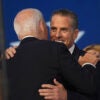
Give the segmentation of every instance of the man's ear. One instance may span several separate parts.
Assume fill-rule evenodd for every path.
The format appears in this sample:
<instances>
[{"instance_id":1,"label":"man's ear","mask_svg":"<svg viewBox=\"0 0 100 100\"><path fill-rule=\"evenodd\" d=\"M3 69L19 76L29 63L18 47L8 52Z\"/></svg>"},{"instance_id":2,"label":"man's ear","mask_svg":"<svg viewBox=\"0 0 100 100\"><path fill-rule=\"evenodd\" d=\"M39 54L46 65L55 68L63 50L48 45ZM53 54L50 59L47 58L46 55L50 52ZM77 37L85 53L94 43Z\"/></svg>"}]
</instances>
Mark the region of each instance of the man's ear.
<instances>
[{"instance_id":1,"label":"man's ear","mask_svg":"<svg viewBox=\"0 0 100 100\"><path fill-rule=\"evenodd\" d=\"M41 19L39 23L40 32L44 32L44 28L43 21Z\"/></svg>"},{"instance_id":2,"label":"man's ear","mask_svg":"<svg viewBox=\"0 0 100 100\"><path fill-rule=\"evenodd\" d=\"M39 27L40 25L40 29L41 37L46 40L48 39L48 32L45 22L41 20L40 23Z\"/></svg>"}]
</instances>

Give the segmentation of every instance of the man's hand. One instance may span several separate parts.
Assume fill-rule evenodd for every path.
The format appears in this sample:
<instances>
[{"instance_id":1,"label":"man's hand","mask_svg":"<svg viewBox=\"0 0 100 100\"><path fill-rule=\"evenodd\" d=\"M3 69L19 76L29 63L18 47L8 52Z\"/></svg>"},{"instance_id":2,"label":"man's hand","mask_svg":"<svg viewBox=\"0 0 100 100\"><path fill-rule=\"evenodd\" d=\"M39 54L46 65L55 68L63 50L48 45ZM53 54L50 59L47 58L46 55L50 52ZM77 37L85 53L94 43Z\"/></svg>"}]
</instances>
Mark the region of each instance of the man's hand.
<instances>
[{"instance_id":1,"label":"man's hand","mask_svg":"<svg viewBox=\"0 0 100 100\"><path fill-rule=\"evenodd\" d=\"M96 65L99 60L100 62L100 53L96 51L94 52L89 52L85 53L85 55L84 56L80 56L78 61L80 65L83 65L85 63L90 63L94 65Z\"/></svg>"},{"instance_id":2,"label":"man's hand","mask_svg":"<svg viewBox=\"0 0 100 100\"><path fill-rule=\"evenodd\" d=\"M44 84L40 87L42 87L42 89L39 89L39 92L40 96L44 96L44 99L47 100L67 100L67 90L65 90L64 86L60 83L57 81L55 80L57 79L54 79L54 83L55 85L48 84Z\"/></svg>"},{"instance_id":3,"label":"man's hand","mask_svg":"<svg viewBox=\"0 0 100 100\"><path fill-rule=\"evenodd\" d=\"M10 59L10 58L14 57L15 52L16 54L16 49L14 49L18 47L10 47L6 49L5 53L6 59Z\"/></svg>"}]
</instances>

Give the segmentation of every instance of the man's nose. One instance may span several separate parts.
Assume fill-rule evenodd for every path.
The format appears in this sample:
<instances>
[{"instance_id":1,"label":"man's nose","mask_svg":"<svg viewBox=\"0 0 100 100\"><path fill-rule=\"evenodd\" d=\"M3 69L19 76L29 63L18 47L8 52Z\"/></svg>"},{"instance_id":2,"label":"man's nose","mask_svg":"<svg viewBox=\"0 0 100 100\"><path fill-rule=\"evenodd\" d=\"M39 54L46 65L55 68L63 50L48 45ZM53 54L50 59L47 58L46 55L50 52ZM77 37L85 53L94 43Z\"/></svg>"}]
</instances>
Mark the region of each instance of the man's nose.
<instances>
[{"instance_id":1,"label":"man's nose","mask_svg":"<svg viewBox=\"0 0 100 100\"><path fill-rule=\"evenodd\" d=\"M56 37L60 37L61 35L60 31L57 31L56 36Z\"/></svg>"}]
</instances>

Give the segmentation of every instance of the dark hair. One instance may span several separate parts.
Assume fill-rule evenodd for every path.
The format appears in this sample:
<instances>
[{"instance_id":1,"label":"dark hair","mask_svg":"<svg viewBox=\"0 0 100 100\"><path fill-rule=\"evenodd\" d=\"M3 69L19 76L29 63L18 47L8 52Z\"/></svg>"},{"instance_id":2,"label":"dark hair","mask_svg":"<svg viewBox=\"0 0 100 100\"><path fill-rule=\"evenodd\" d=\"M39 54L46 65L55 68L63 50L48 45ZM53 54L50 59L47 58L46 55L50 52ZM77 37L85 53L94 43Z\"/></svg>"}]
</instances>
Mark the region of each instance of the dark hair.
<instances>
[{"instance_id":1,"label":"dark hair","mask_svg":"<svg viewBox=\"0 0 100 100\"><path fill-rule=\"evenodd\" d=\"M73 19L72 27L75 29L79 28L78 27L78 19L77 15L73 12L67 9L61 9L54 11L51 16L51 18L55 15L59 15L67 17L65 16L67 16Z\"/></svg>"}]
</instances>

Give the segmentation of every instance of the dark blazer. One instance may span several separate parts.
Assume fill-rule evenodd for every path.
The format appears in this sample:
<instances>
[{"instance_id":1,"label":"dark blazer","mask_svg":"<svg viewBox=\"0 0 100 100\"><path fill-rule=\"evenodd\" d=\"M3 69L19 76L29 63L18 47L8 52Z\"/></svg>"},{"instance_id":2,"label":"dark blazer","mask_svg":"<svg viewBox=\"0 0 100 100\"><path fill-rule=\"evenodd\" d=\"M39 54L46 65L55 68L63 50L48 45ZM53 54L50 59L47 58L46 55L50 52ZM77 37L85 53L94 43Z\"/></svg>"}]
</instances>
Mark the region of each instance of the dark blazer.
<instances>
[{"instance_id":1,"label":"dark blazer","mask_svg":"<svg viewBox=\"0 0 100 100\"><path fill-rule=\"evenodd\" d=\"M96 79L95 77L96 81L96 88L97 92L96 90L97 93L96 97L98 98L95 100L100 100L100 61L97 65L96 70L96 77L95 75Z\"/></svg>"},{"instance_id":2,"label":"dark blazer","mask_svg":"<svg viewBox=\"0 0 100 100\"><path fill-rule=\"evenodd\" d=\"M95 94L91 95L83 94L76 91L69 91L68 89L68 93L69 97L68 95L68 100L96 100L96 98ZM82 69L81 67L81 72L91 71L90 72L92 73L84 73L84 76L88 77L87 78L87 80L89 80L93 77L94 77L96 70L97 69L92 66L85 65ZM75 48L74 51L72 55L76 60L78 63L79 56L81 56L85 54L86 53L82 50L80 50L75 44ZM95 80L94 79L94 81L95 81Z\"/></svg>"},{"instance_id":3,"label":"dark blazer","mask_svg":"<svg viewBox=\"0 0 100 100\"><path fill-rule=\"evenodd\" d=\"M72 87L78 91L78 92L88 94L93 94L94 92L94 84L92 81L94 80L87 80L85 75L81 73L80 72L80 67L77 63L72 57L65 45L53 42L43 40L39 40L35 38L31 37L28 37L21 41L20 45L19 46L16 51L17 51L14 57L7 61L7 66L8 70L7 71L9 82L10 91L9 94L9 100L43 100L43 98L39 96L38 89L42 86L40 85L44 83L48 83L52 84L53 82L51 81L59 75L63 75L62 76L65 80L66 84L68 83Z\"/></svg>"}]
</instances>

